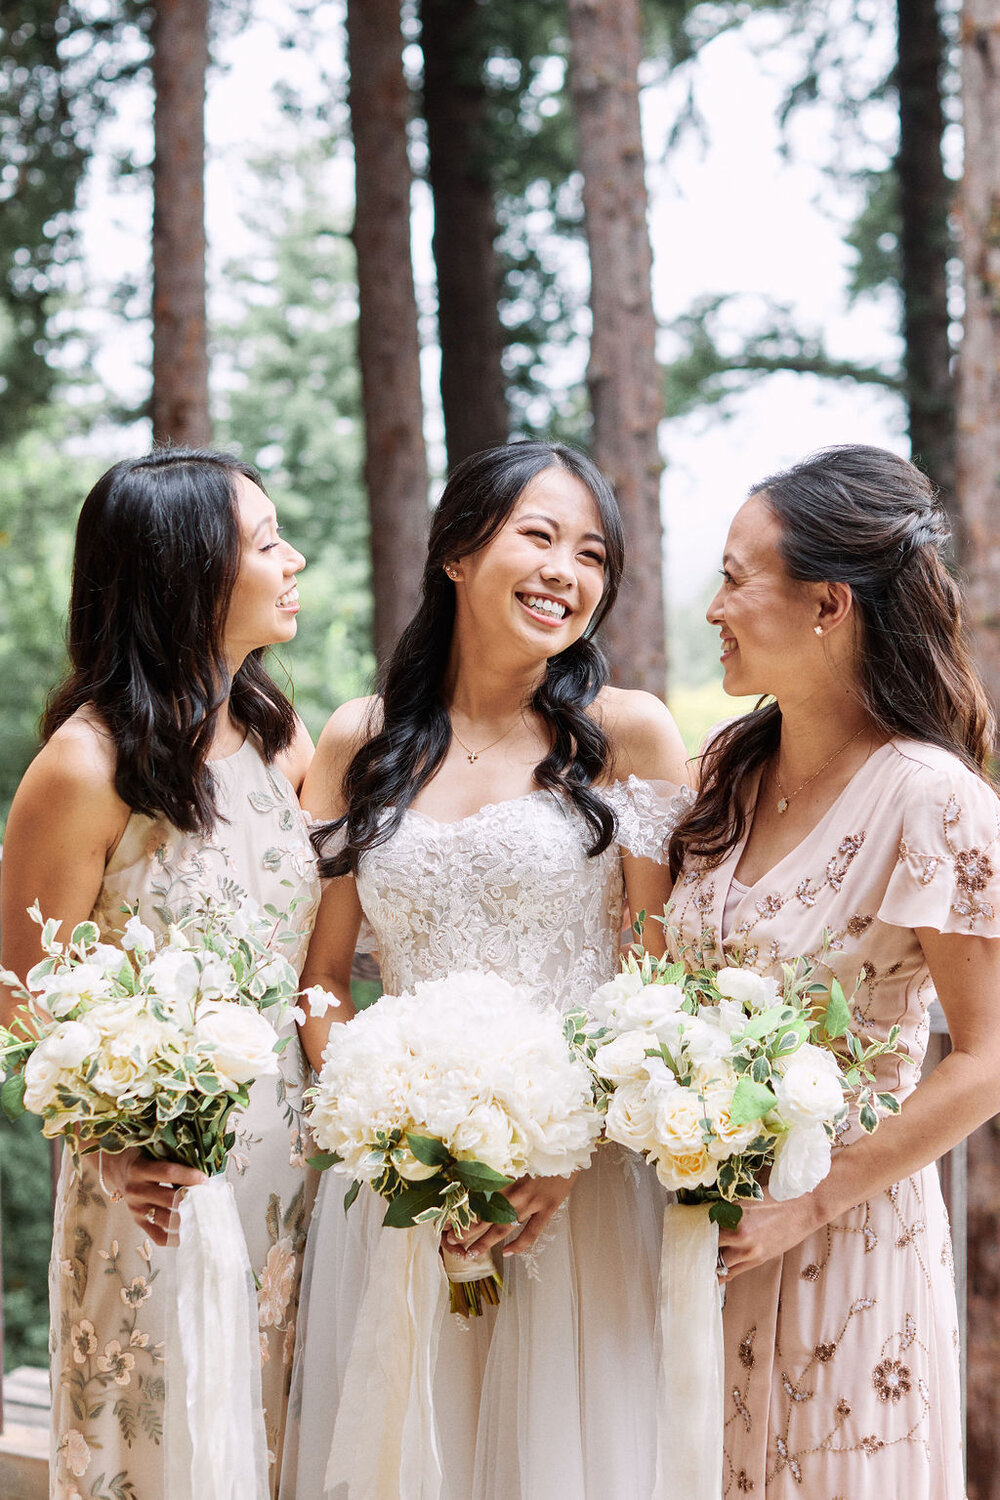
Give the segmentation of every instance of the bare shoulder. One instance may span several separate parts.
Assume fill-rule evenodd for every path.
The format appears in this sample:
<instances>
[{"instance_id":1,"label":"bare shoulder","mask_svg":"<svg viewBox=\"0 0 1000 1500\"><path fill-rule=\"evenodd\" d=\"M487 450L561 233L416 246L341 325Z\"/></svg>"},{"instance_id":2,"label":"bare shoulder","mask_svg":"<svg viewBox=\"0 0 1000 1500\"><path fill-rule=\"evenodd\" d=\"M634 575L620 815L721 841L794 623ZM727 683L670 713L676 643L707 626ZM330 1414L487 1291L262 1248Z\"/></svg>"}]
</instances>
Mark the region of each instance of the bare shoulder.
<instances>
[{"instance_id":1,"label":"bare shoulder","mask_svg":"<svg viewBox=\"0 0 1000 1500\"><path fill-rule=\"evenodd\" d=\"M311 736L303 721L296 714L296 728L292 742L277 756L277 763L295 791L299 793L314 753L314 748Z\"/></svg>"},{"instance_id":2,"label":"bare shoulder","mask_svg":"<svg viewBox=\"0 0 1000 1500\"><path fill-rule=\"evenodd\" d=\"M316 751L304 780L301 795L303 806L316 817L327 818L339 816L341 804L341 787L346 770L357 751L378 731L381 715L381 702L377 696L349 700L334 711L324 727L317 744Z\"/></svg>"},{"instance_id":3,"label":"bare shoulder","mask_svg":"<svg viewBox=\"0 0 1000 1500\"><path fill-rule=\"evenodd\" d=\"M595 702L596 715L612 745L615 756L615 777L622 780L632 774L644 780L665 780L678 784L689 783L691 774L686 750L672 715L664 703L652 693L605 686Z\"/></svg>"},{"instance_id":4,"label":"bare shoulder","mask_svg":"<svg viewBox=\"0 0 1000 1500\"><path fill-rule=\"evenodd\" d=\"M111 736L96 718L81 710L59 727L38 753L26 771L12 805L7 837L16 836L20 827L26 823L39 833L55 820L64 828L87 829L89 837L110 847L118 840L131 811L115 790L116 752Z\"/></svg>"}]
</instances>

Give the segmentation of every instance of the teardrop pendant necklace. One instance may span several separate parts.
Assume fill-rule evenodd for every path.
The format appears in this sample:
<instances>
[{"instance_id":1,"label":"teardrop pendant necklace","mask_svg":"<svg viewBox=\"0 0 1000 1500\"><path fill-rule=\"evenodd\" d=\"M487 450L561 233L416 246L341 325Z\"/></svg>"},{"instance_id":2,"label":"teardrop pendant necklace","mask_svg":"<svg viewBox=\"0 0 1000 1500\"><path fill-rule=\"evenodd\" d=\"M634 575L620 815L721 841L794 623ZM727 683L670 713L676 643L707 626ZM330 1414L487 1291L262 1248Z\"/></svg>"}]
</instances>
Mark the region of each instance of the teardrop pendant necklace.
<instances>
[{"instance_id":1,"label":"teardrop pendant necklace","mask_svg":"<svg viewBox=\"0 0 1000 1500\"><path fill-rule=\"evenodd\" d=\"M810 784L864 732L864 725L847 740L809 777L791 792L785 793L777 773L777 761L775 762L774 777L775 783L780 794L777 804L777 811L781 816L786 812L791 799L796 796Z\"/></svg>"}]
</instances>

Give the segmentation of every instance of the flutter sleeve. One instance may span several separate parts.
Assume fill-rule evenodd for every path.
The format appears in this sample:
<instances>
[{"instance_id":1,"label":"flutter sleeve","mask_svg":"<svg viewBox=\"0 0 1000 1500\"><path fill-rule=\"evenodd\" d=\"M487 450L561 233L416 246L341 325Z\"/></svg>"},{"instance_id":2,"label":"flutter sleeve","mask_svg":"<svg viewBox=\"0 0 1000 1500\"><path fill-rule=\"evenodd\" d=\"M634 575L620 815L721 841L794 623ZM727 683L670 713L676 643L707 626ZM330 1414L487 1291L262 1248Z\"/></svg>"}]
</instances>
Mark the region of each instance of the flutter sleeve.
<instances>
[{"instance_id":1,"label":"flutter sleeve","mask_svg":"<svg viewBox=\"0 0 1000 1500\"><path fill-rule=\"evenodd\" d=\"M602 795L615 814L618 822L617 842L622 849L631 854L666 864L669 841L675 827L693 802L695 794L691 788L664 781L647 781L632 775L625 781L619 781L602 790Z\"/></svg>"},{"instance_id":2,"label":"flutter sleeve","mask_svg":"<svg viewBox=\"0 0 1000 1500\"><path fill-rule=\"evenodd\" d=\"M927 927L942 933L963 933L1000 938L1000 801L989 785L958 764L950 775L939 773L920 779L904 810L902 831L895 861L878 915L883 922L907 928Z\"/></svg>"}]
</instances>

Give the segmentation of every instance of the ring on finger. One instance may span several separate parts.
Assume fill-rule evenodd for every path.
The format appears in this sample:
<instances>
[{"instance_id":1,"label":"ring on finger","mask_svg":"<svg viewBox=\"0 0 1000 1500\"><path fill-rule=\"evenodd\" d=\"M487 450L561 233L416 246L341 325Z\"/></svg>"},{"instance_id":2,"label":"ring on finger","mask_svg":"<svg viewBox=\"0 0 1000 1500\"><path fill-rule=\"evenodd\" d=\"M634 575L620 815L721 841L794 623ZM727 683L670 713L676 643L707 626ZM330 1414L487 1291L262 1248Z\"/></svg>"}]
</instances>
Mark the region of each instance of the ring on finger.
<instances>
[{"instance_id":1,"label":"ring on finger","mask_svg":"<svg viewBox=\"0 0 1000 1500\"><path fill-rule=\"evenodd\" d=\"M150 1224L155 1224L156 1220L156 1207L151 1207L146 1211L145 1218Z\"/></svg>"},{"instance_id":2,"label":"ring on finger","mask_svg":"<svg viewBox=\"0 0 1000 1500\"><path fill-rule=\"evenodd\" d=\"M718 1252L717 1261L717 1274L723 1278L728 1276L730 1269L725 1260L723 1250L720 1248Z\"/></svg>"}]
</instances>

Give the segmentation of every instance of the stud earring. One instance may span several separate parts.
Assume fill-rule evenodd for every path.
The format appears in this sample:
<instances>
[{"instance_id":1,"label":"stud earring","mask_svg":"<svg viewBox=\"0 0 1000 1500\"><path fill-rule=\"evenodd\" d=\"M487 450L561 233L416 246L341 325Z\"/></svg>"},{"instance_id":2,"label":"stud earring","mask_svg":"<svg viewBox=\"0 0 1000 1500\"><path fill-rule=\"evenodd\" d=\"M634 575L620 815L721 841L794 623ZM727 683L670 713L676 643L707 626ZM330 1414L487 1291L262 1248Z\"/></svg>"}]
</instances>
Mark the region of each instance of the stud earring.
<instances>
[{"instance_id":1,"label":"stud earring","mask_svg":"<svg viewBox=\"0 0 1000 1500\"><path fill-rule=\"evenodd\" d=\"M453 582L458 578L457 570L454 565L449 565L445 567L446 574Z\"/></svg>"},{"instance_id":2,"label":"stud earring","mask_svg":"<svg viewBox=\"0 0 1000 1500\"><path fill-rule=\"evenodd\" d=\"M817 625L813 627L814 633L818 636L822 637L824 633L821 626L817 624Z\"/></svg>"}]
</instances>

